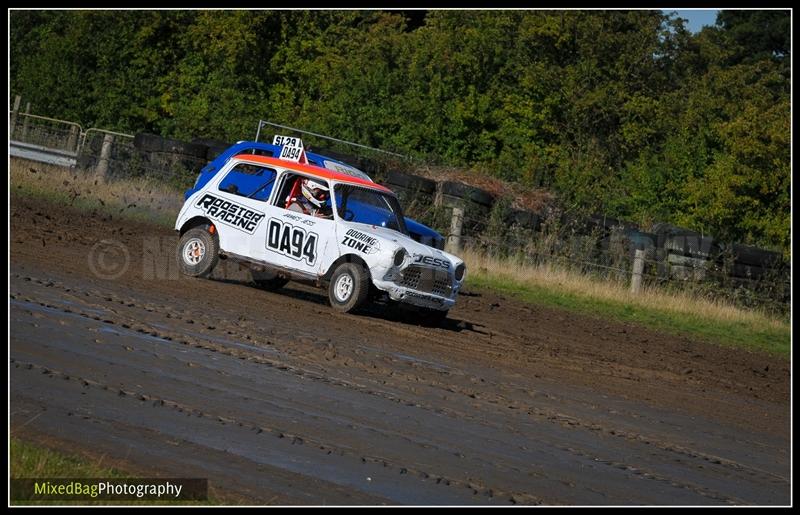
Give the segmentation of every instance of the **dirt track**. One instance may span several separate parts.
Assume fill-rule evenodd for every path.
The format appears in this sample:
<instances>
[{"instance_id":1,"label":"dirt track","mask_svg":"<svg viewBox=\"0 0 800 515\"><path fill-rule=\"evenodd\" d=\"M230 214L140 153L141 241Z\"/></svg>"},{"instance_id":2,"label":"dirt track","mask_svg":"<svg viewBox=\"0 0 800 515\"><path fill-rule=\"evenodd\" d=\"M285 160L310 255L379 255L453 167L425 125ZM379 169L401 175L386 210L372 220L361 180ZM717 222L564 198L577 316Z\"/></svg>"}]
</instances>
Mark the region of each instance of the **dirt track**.
<instances>
[{"instance_id":1,"label":"dirt track","mask_svg":"<svg viewBox=\"0 0 800 515\"><path fill-rule=\"evenodd\" d=\"M237 279L236 269L217 281L175 276L171 230L77 212L15 197L11 208L11 433L96 455L146 473L175 477L209 477L211 484L254 504L789 504L789 365L778 358L723 348L630 325L531 306L483 291L466 291L441 328L418 327L404 314L376 309L358 316L337 314L327 307L323 292L292 283L282 293L267 293ZM124 243L130 256L126 273L115 280L103 280L89 269L92 246L103 239Z\"/></svg>"}]
</instances>

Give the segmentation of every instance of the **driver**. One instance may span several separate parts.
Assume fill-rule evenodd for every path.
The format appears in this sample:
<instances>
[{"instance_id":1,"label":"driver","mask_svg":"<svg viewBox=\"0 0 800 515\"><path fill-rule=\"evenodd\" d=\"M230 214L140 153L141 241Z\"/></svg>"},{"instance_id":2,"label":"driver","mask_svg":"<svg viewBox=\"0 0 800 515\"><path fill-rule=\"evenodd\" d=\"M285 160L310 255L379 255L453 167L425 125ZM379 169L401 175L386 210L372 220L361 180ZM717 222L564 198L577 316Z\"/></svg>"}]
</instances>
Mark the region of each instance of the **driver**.
<instances>
[{"instance_id":1,"label":"driver","mask_svg":"<svg viewBox=\"0 0 800 515\"><path fill-rule=\"evenodd\" d=\"M287 209L308 215L323 218L332 218L332 210L328 202L329 192L329 188L324 182L320 182L310 179L302 179L301 188L302 195L290 198Z\"/></svg>"}]
</instances>

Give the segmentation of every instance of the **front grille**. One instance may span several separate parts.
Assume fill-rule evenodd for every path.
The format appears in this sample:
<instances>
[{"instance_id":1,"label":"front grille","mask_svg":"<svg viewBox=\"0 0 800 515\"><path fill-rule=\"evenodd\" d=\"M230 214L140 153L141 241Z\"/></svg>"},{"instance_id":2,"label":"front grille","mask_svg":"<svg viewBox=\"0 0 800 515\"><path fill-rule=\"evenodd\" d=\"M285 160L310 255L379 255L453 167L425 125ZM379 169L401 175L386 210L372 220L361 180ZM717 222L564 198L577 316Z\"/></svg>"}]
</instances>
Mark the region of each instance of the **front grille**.
<instances>
[{"instance_id":1,"label":"front grille","mask_svg":"<svg viewBox=\"0 0 800 515\"><path fill-rule=\"evenodd\" d=\"M451 282L447 271L415 266L410 266L401 272L401 277L398 285L420 292L429 293L449 298L452 288Z\"/></svg>"}]
</instances>

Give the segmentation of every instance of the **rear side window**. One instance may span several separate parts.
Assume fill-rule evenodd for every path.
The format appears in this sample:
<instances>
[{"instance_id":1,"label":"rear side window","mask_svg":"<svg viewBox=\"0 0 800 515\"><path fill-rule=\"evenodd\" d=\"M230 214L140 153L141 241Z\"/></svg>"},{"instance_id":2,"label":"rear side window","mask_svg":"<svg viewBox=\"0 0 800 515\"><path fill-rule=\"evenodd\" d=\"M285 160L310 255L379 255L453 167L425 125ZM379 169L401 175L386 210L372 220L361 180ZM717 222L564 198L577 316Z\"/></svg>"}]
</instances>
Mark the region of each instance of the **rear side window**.
<instances>
[{"instance_id":1,"label":"rear side window","mask_svg":"<svg viewBox=\"0 0 800 515\"><path fill-rule=\"evenodd\" d=\"M233 169L228 172L219 185L219 190L232 194L261 201L266 201L269 199L277 174L276 170L261 166L244 163L239 163Z\"/></svg>"}]
</instances>

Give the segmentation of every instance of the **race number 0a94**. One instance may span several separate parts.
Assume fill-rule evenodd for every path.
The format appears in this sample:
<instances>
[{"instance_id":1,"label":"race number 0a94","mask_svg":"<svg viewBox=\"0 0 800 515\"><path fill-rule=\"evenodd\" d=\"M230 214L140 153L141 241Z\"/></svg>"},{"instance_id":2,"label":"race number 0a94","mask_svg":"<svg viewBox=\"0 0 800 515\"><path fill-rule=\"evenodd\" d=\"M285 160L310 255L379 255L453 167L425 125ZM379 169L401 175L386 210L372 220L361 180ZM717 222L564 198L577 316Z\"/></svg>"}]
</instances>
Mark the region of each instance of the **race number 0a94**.
<instances>
[{"instance_id":1,"label":"race number 0a94","mask_svg":"<svg viewBox=\"0 0 800 515\"><path fill-rule=\"evenodd\" d=\"M298 146L283 146L281 150L280 159L289 160L295 162L299 162L301 158L303 152L303 148Z\"/></svg>"}]
</instances>

